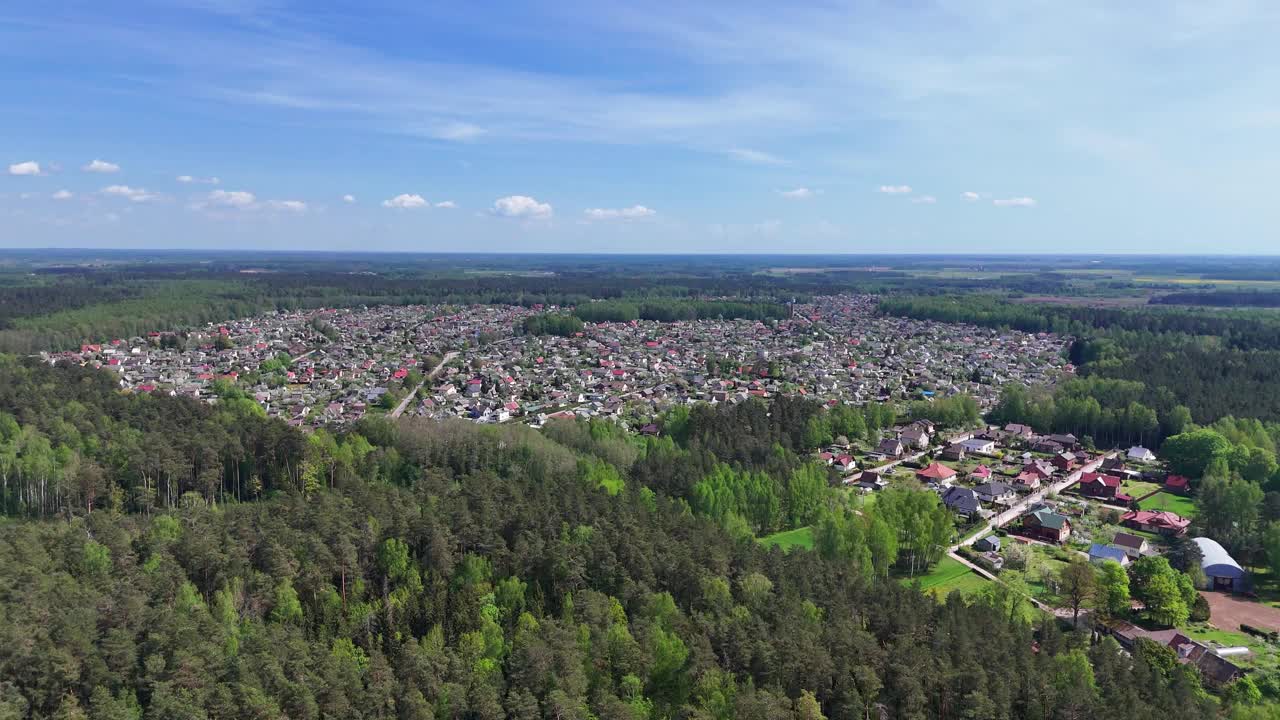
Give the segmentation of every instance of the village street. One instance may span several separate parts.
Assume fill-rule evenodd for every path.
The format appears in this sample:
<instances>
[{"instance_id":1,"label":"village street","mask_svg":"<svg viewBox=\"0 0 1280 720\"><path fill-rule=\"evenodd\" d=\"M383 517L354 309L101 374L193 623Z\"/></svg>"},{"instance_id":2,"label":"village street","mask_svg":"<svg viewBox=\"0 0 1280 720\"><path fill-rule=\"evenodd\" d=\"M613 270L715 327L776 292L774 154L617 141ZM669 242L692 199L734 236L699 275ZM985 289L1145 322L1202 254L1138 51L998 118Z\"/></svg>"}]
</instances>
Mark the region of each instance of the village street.
<instances>
[{"instance_id":1,"label":"village street","mask_svg":"<svg viewBox=\"0 0 1280 720\"><path fill-rule=\"evenodd\" d=\"M444 354L442 359L432 371L404 398L390 414L391 419L397 418L401 416L411 401L416 398L420 389L429 381L435 379L444 368L446 364L459 355L459 351L450 351Z\"/></svg>"}]
</instances>

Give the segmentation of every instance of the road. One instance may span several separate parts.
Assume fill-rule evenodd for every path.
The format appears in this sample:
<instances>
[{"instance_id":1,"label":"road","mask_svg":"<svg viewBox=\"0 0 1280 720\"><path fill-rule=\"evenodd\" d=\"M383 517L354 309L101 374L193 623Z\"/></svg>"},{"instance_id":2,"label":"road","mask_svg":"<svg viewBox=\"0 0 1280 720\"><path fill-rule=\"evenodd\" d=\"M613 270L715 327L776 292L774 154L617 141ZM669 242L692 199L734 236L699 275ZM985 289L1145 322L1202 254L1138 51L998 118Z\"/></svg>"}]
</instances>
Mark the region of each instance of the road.
<instances>
[{"instance_id":1,"label":"road","mask_svg":"<svg viewBox=\"0 0 1280 720\"><path fill-rule=\"evenodd\" d=\"M442 358L441 362L408 394L390 414L391 419L397 418L401 416L409 404L417 395L419 390L428 382L434 379L443 370L447 363L458 355L459 351L449 351Z\"/></svg>"},{"instance_id":2,"label":"road","mask_svg":"<svg viewBox=\"0 0 1280 720\"><path fill-rule=\"evenodd\" d=\"M905 462L917 460L919 458L930 452L937 452L944 448L941 444L930 449L923 450L909 456L905 456L901 458L878 467L867 470L865 471L879 474L884 473Z\"/></svg>"},{"instance_id":3,"label":"road","mask_svg":"<svg viewBox=\"0 0 1280 720\"><path fill-rule=\"evenodd\" d=\"M1003 512L996 515L978 531L970 533L964 540L948 549L948 556L983 577L994 582L1001 582L998 576L971 562L956 552L962 547L971 545L979 539L987 536L993 529L1000 527L1017 518L1032 504L1039 502L1052 492L1059 493L1078 481L1083 473L1095 471L1107 459L1116 455L1113 451L1086 465L1054 484L1047 486L1023 499ZM1064 620L1070 620L1073 612L1068 608L1057 608L1028 595L1027 599L1038 608ZM1087 622L1087 611L1081 610L1079 621Z\"/></svg>"},{"instance_id":4,"label":"road","mask_svg":"<svg viewBox=\"0 0 1280 720\"><path fill-rule=\"evenodd\" d=\"M1023 514L1028 507L1042 500L1051 493L1060 493L1078 481L1083 473L1095 471L1106 459L1114 457L1116 453L1112 452L1100 457L1096 460L1082 467L1058 482L1048 485L1029 495L999 514L993 516L981 530L971 533L966 539L949 549L952 553L961 547L970 545L985 536L994 529L1002 527Z\"/></svg>"}]
</instances>

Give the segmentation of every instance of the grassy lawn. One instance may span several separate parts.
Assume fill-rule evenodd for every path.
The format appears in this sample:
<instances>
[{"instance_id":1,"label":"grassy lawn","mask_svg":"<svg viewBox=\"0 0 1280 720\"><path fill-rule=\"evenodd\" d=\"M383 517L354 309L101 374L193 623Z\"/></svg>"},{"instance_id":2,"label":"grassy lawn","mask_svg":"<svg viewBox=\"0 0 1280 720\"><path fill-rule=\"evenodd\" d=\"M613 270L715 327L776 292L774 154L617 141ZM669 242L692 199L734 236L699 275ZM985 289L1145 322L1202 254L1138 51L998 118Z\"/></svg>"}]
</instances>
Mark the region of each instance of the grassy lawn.
<instances>
[{"instance_id":1,"label":"grassy lawn","mask_svg":"<svg viewBox=\"0 0 1280 720\"><path fill-rule=\"evenodd\" d=\"M812 550L814 546L813 527L804 527L793 530L777 533L757 540L767 546L776 546L785 551L789 551L794 548L801 548L807 550Z\"/></svg>"},{"instance_id":2,"label":"grassy lawn","mask_svg":"<svg viewBox=\"0 0 1280 720\"><path fill-rule=\"evenodd\" d=\"M1144 496L1163 487L1158 483L1131 479L1125 481L1121 487L1121 492L1135 498Z\"/></svg>"},{"instance_id":3,"label":"grassy lawn","mask_svg":"<svg viewBox=\"0 0 1280 720\"><path fill-rule=\"evenodd\" d=\"M940 597L945 597L952 589L959 589L967 591L982 587L989 581L973 572L967 567L950 556L945 556L927 573L912 577L904 576L899 578L901 582L909 585L919 580L921 588Z\"/></svg>"},{"instance_id":4,"label":"grassy lawn","mask_svg":"<svg viewBox=\"0 0 1280 720\"><path fill-rule=\"evenodd\" d=\"M1144 510L1163 510L1172 512L1184 518L1193 518L1196 514L1194 501L1190 498L1165 492L1161 492L1140 503L1140 508Z\"/></svg>"}]
</instances>

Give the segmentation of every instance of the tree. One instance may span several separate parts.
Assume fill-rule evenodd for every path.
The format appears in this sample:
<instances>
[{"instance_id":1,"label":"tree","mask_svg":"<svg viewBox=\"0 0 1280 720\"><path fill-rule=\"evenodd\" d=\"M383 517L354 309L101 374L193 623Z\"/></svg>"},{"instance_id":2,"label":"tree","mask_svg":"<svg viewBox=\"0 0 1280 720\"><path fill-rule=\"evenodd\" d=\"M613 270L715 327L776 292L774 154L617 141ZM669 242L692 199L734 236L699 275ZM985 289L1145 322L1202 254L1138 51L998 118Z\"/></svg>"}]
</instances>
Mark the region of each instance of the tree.
<instances>
[{"instance_id":1,"label":"tree","mask_svg":"<svg viewBox=\"0 0 1280 720\"><path fill-rule=\"evenodd\" d=\"M1108 617L1117 617L1128 611L1130 606L1130 596L1129 577L1125 570L1117 562L1109 560L1102 563L1098 573L1097 586L1094 596L1095 607L1104 615Z\"/></svg>"},{"instance_id":2,"label":"tree","mask_svg":"<svg viewBox=\"0 0 1280 720\"><path fill-rule=\"evenodd\" d=\"M1207 468L1216 460L1225 460L1232 450L1232 444L1227 438L1214 430L1202 428L1167 438L1161 447L1160 454L1167 463L1173 473L1193 478L1203 477Z\"/></svg>"},{"instance_id":3,"label":"tree","mask_svg":"<svg viewBox=\"0 0 1280 720\"><path fill-rule=\"evenodd\" d=\"M1096 577L1094 569L1087 561L1081 559L1072 561L1062 568L1059 574L1059 587L1060 595L1067 601L1073 612L1073 625L1078 625L1078 619L1080 608L1088 603L1093 599L1096 589Z\"/></svg>"},{"instance_id":4,"label":"tree","mask_svg":"<svg viewBox=\"0 0 1280 720\"><path fill-rule=\"evenodd\" d=\"M1210 477L1203 481L1199 490L1197 522L1203 534L1219 541L1230 553L1248 558L1255 554L1260 544L1259 536L1262 530L1260 523L1261 511L1265 494L1257 484L1238 479L1225 479Z\"/></svg>"}]
</instances>

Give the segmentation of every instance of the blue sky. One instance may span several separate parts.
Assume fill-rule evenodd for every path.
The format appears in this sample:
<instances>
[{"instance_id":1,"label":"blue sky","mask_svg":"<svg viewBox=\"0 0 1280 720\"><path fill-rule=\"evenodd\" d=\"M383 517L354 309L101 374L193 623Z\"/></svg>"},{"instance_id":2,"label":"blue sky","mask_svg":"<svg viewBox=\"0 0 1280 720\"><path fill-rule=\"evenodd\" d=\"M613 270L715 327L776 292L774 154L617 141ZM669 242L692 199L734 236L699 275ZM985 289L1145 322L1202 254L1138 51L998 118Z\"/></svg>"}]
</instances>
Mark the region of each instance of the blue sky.
<instances>
[{"instance_id":1,"label":"blue sky","mask_svg":"<svg viewBox=\"0 0 1280 720\"><path fill-rule=\"evenodd\" d=\"M404 0L17 0L0 7L0 246L652 252L1278 252L1280 211L1275 179L1280 159L1280 4L1273 1L949 0L783 4L751 0L433 3Z\"/></svg>"}]
</instances>

